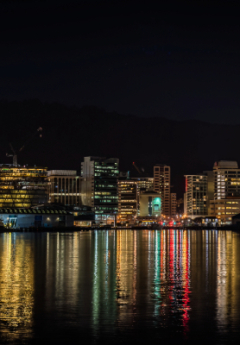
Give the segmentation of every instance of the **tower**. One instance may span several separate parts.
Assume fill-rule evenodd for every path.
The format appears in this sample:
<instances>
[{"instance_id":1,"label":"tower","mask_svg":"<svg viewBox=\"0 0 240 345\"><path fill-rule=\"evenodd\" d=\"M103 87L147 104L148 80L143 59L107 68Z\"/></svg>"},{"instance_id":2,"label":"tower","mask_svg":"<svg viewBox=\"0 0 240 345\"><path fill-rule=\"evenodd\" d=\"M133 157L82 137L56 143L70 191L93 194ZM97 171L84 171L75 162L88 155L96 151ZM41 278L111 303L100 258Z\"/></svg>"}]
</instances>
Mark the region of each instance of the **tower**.
<instances>
[{"instance_id":1,"label":"tower","mask_svg":"<svg viewBox=\"0 0 240 345\"><path fill-rule=\"evenodd\" d=\"M159 164L154 166L153 177L154 175L154 191L160 193L162 202L162 214L165 216L171 216L171 206L170 185L170 166L164 165Z\"/></svg>"}]
</instances>

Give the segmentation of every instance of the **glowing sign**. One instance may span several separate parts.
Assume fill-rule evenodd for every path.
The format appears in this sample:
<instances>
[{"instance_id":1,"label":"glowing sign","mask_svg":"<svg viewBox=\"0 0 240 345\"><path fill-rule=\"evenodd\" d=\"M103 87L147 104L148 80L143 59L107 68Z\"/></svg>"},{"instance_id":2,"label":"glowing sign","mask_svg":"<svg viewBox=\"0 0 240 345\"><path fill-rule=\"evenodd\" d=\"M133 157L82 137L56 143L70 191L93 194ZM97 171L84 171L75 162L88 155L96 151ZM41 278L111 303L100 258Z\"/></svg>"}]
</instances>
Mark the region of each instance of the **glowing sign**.
<instances>
[{"instance_id":1,"label":"glowing sign","mask_svg":"<svg viewBox=\"0 0 240 345\"><path fill-rule=\"evenodd\" d=\"M152 201L153 209L153 214L157 214L156 213L160 214L161 210L161 198L159 197L155 197L157 198L153 198L153 203Z\"/></svg>"}]
</instances>

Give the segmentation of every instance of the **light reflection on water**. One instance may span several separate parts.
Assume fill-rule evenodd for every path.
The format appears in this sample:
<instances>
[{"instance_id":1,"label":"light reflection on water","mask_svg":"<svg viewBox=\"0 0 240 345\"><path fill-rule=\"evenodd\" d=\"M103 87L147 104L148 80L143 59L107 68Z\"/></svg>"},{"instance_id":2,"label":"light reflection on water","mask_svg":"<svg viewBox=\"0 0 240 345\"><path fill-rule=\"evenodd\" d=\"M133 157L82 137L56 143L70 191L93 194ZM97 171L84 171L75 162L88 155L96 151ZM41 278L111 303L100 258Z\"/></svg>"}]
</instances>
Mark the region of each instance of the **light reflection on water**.
<instances>
[{"instance_id":1,"label":"light reflection on water","mask_svg":"<svg viewBox=\"0 0 240 345\"><path fill-rule=\"evenodd\" d=\"M199 342L210 339L212 343L234 342L239 338L240 306L240 235L231 231L196 231L176 230L132 231L118 230L120 231L100 231L67 233L19 234L0 234L0 334L2 343L41 343L47 339L60 343L79 343L84 338L93 343L100 341L119 343L136 340L144 342L151 337L151 343L157 343L166 338L174 342Z\"/></svg>"},{"instance_id":2,"label":"light reflection on water","mask_svg":"<svg viewBox=\"0 0 240 345\"><path fill-rule=\"evenodd\" d=\"M11 342L21 337L22 332L27 339L31 332L33 318L32 314L34 299L33 301L34 285L34 264L33 251L31 245L28 240L25 240L24 236L18 236L11 234L3 234L0 238L0 331L2 337Z\"/></svg>"}]
</instances>

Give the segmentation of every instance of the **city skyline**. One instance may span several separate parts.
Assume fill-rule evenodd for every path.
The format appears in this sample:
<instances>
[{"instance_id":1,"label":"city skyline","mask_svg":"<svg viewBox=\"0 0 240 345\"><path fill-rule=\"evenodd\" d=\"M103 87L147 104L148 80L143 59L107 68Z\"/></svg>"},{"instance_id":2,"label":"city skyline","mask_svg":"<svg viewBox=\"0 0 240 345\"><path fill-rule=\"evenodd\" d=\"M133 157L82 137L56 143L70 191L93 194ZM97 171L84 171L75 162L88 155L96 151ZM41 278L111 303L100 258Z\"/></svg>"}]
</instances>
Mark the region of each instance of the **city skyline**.
<instances>
[{"instance_id":1,"label":"city skyline","mask_svg":"<svg viewBox=\"0 0 240 345\"><path fill-rule=\"evenodd\" d=\"M178 194L173 191L171 183L171 167L163 164L156 164L152 167L153 171L152 176L143 176L140 169L134 163L139 175L138 177L131 176L129 171L125 172L119 170L119 158L93 156L85 157L81 165L81 171L78 175L77 170L47 170L47 168L24 166L23 167L16 163L17 156L13 156L13 164L0 166L1 195L0 206L1 220L7 224L11 223L11 227L19 227L18 214L24 218L24 213L31 214L33 220L38 210L46 215L45 227L50 219L47 214L57 214L52 221L59 222L64 220L57 215L64 210L67 217L70 211L75 226L91 226L93 220L97 224L104 223L108 225L124 224L128 223L132 226L152 222L166 226L165 221L169 222L169 226L179 224L183 218L196 224L204 222L213 226L232 225L232 222L236 222L240 211L240 169L237 161L230 161L222 160L214 163L212 169L199 174L184 175L185 179L185 189L184 194ZM40 219L34 220L31 224L42 226L42 215Z\"/></svg>"},{"instance_id":2,"label":"city skyline","mask_svg":"<svg viewBox=\"0 0 240 345\"><path fill-rule=\"evenodd\" d=\"M0 345L80 344L97 345L149 344L188 345L236 345L240 338L239 288L240 284L240 158L239 150L240 115L240 44L240 2L235 0L1 0L0 5L0 115L2 120L0 133Z\"/></svg>"},{"instance_id":3,"label":"city skyline","mask_svg":"<svg viewBox=\"0 0 240 345\"><path fill-rule=\"evenodd\" d=\"M202 122L186 121L177 122L161 118L148 119L106 112L102 109L92 107L76 108L67 107L60 104L43 103L37 100L31 100L22 102L0 102L0 112L6 115L4 125L0 129L0 163L12 163L12 157L6 157L6 153L10 151L9 142L16 149L20 148L26 140L34 134L39 126L43 127L42 138L35 137L18 156L20 164L47 166L49 170L56 169L62 170L66 169L79 170L81 161L84 156L90 155L112 157L117 156L120 160L120 171L130 170L132 175L137 172L133 165L134 161L144 173L152 175L152 165L160 163L170 165L172 170L172 184L175 192L182 195L185 186L183 174L196 174L205 170L211 170L214 162L220 160L238 160L238 135L240 126L212 124ZM212 144L217 141L217 145Z\"/></svg>"}]
</instances>

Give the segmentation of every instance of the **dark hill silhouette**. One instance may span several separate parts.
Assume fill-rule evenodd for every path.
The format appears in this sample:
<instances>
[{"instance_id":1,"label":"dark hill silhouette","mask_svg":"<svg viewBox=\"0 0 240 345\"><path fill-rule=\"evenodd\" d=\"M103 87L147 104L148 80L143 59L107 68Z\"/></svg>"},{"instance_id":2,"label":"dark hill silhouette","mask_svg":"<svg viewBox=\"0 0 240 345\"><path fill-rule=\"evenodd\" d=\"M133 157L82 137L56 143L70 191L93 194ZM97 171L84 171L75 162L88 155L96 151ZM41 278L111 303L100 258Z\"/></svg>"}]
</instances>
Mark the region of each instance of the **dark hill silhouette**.
<instances>
[{"instance_id":1,"label":"dark hill silhouette","mask_svg":"<svg viewBox=\"0 0 240 345\"><path fill-rule=\"evenodd\" d=\"M20 102L0 101L0 111L2 122L0 129L0 163L12 163L11 158L6 158L6 153L9 149L9 141L18 149L23 143L39 126L43 127L43 135L42 139L35 138L18 157L18 163L23 164L46 166L50 169L80 169L80 163L84 156L90 155L112 157L120 157L120 170L132 170L132 162L135 161L140 167L144 167L146 173L152 174L152 168L154 164L161 163L169 164L172 169L172 180L173 188L179 194L184 191L184 174L192 174L212 169L214 161L222 159L231 160L238 160L239 152L239 137L240 125L231 125L213 124L197 121L187 121L177 122L161 117L145 118L129 115L121 115L114 112L107 112L103 109L88 106L80 108L66 106L54 103L43 103L38 100L29 100ZM134 175L138 173L133 169Z\"/></svg>"}]
</instances>

